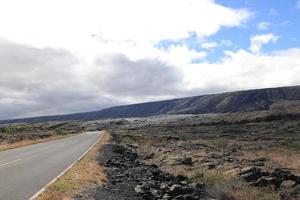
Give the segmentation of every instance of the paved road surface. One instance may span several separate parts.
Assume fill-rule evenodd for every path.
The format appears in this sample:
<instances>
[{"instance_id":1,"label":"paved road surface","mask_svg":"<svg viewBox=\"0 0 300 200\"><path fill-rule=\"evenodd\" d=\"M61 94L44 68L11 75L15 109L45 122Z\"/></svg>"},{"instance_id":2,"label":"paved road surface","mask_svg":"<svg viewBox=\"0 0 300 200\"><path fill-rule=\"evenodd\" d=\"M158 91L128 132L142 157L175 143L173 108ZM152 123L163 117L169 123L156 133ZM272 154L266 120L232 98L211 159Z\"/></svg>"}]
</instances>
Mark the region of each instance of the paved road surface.
<instances>
[{"instance_id":1,"label":"paved road surface","mask_svg":"<svg viewBox=\"0 0 300 200\"><path fill-rule=\"evenodd\" d=\"M10 150L0 152L0 200L27 200L54 178L60 174L83 154L97 141L101 134L101 132L88 132L83 134L78 135L67 138L49 142L37 144Z\"/></svg>"}]
</instances>

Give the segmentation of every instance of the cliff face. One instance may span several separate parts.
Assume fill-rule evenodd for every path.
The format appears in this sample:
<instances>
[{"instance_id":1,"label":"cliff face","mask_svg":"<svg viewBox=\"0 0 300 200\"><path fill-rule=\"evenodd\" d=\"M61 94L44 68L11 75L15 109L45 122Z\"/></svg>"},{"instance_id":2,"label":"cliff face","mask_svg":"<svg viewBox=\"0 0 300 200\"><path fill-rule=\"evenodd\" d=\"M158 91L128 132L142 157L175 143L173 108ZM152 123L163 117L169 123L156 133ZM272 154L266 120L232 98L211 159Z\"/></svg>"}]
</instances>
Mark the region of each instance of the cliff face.
<instances>
[{"instance_id":1,"label":"cliff face","mask_svg":"<svg viewBox=\"0 0 300 200\"><path fill-rule=\"evenodd\" d=\"M243 112L267 110L277 110L296 109L300 108L300 86L295 86L293 87L286 87L265 89L241 91L235 92L199 96L155 102L128 105L113 107L97 111L91 112L72 114L67 115L49 116L31 118L0 121L0 124L11 123L33 122L56 121L79 120L94 120L104 118L114 118L137 117L144 117L157 115L176 114L194 114L217 113L224 113Z\"/></svg>"}]
</instances>

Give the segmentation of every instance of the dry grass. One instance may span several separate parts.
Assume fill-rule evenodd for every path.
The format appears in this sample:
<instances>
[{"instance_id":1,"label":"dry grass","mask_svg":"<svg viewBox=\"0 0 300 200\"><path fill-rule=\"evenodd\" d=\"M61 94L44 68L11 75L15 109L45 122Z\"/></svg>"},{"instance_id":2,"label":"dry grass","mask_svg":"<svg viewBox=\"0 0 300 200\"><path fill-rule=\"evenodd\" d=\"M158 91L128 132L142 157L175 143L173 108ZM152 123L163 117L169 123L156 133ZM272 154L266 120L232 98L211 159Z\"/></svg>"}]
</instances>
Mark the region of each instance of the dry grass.
<instances>
[{"instance_id":1,"label":"dry grass","mask_svg":"<svg viewBox=\"0 0 300 200\"><path fill-rule=\"evenodd\" d=\"M238 200L280 200L280 196L278 192L273 190L270 188L264 188L252 187L247 184L236 177L236 172L233 168L232 173L227 172L231 172L222 168L218 170L206 170L196 165L191 167L181 165L179 166L163 166L160 168L175 175L184 175L188 177L190 181L203 182L212 188L210 192L213 193L221 191L233 197ZM266 152L268 151L246 152L245 153L247 159L255 159L259 157L263 157L268 158L279 164L283 167L293 167L294 171L299 170L300 168L300 155L290 150L282 149L283 150L272 151Z\"/></svg>"},{"instance_id":2,"label":"dry grass","mask_svg":"<svg viewBox=\"0 0 300 200\"><path fill-rule=\"evenodd\" d=\"M272 190L267 188L263 188L251 187L245 184L241 184L230 188L228 191L228 193L232 195L235 199L240 200L279 200L281 199L279 194L276 192Z\"/></svg>"},{"instance_id":3,"label":"dry grass","mask_svg":"<svg viewBox=\"0 0 300 200\"><path fill-rule=\"evenodd\" d=\"M244 156L244 158L249 159L254 159L262 157L268 158L279 166L284 168L288 168L292 170L294 172L298 174L300 174L300 153L296 151L290 149L284 148L277 148L279 149L275 149L256 151L247 151L243 152Z\"/></svg>"},{"instance_id":4,"label":"dry grass","mask_svg":"<svg viewBox=\"0 0 300 200\"><path fill-rule=\"evenodd\" d=\"M99 153L99 149L100 149L111 140L110 134L106 132L98 143L76 164L65 174L52 184L48 187L46 189L37 199L40 200L67 200L71 199L83 189L89 187L94 187L105 184L107 180L106 174L105 173L105 169L97 163L97 158Z\"/></svg>"},{"instance_id":5,"label":"dry grass","mask_svg":"<svg viewBox=\"0 0 300 200\"><path fill-rule=\"evenodd\" d=\"M0 151L3 151L16 148L30 145L40 143L47 142L55 140L62 139L68 137L74 136L74 134L69 134L71 135L63 135L51 136L47 138L39 139L29 140L25 140L17 142L10 144L0 144Z\"/></svg>"},{"instance_id":6,"label":"dry grass","mask_svg":"<svg viewBox=\"0 0 300 200\"><path fill-rule=\"evenodd\" d=\"M213 194L214 193L218 193L221 191L233 197L237 200L280 200L280 196L277 192L273 190L268 188L264 188L252 187L231 175L225 174L220 171L201 171L191 173L188 176L191 181L198 181L203 182L210 188L209 193Z\"/></svg>"}]
</instances>

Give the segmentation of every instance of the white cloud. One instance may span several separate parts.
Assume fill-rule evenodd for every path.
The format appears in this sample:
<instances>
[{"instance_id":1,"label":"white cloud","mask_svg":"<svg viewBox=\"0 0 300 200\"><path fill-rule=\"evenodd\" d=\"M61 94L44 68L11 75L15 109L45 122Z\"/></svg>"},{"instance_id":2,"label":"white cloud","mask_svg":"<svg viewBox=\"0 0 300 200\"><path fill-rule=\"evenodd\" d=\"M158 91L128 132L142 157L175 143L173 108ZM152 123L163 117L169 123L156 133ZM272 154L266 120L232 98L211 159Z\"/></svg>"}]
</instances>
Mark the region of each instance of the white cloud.
<instances>
[{"instance_id":1,"label":"white cloud","mask_svg":"<svg viewBox=\"0 0 300 200\"><path fill-rule=\"evenodd\" d=\"M281 51L258 55L244 50L239 50L235 52L226 52L227 55L222 62L212 63L203 63L190 65L189 67L184 70L184 76L187 85L186 87L194 91L198 91L198 94L203 91L208 92L206 88L214 88L213 92L217 91L218 92L239 90L255 88L276 87L280 86L299 85L300 83L299 75L300 71L300 48L296 49L289 49Z\"/></svg>"},{"instance_id":2,"label":"white cloud","mask_svg":"<svg viewBox=\"0 0 300 200\"><path fill-rule=\"evenodd\" d=\"M233 45L232 41L228 40L222 40L218 42L207 42L201 43L201 47L205 49L211 49L215 48L219 46L224 46L228 47Z\"/></svg>"},{"instance_id":3,"label":"white cloud","mask_svg":"<svg viewBox=\"0 0 300 200\"><path fill-rule=\"evenodd\" d=\"M257 28L260 30L268 30L269 29L271 24L267 22L261 22L257 24Z\"/></svg>"},{"instance_id":4,"label":"white cloud","mask_svg":"<svg viewBox=\"0 0 300 200\"><path fill-rule=\"evenodd\" d=\"M229 40L221 40L220 45L223 46L228 46L226 47L231 46L233 45L233 42Z\"/></svg>"},{"instance_id":5,"label":"white cloud","mask_svg":"<svg viewBox=\"0 0 300 200\"><path fill-rule=\"evenodd\" d=\"M65 0L54 0L50 1L40 0L29 0L27 1L11 0L0 3L0 17L1 31L0 36L15 42L28 44L40 47L51 46L69 48L72 50L89 50L91 45L96 46L91 36L95 34L99 38L106 41L131 42L134 43L155 43L164 39L171 39L175 40L188 37L190 32L195 32L199 36L208 36L216 33L222 27L234 27L239 26L248 19L251 15L250 11L239 9L233 9L219 5L210 0L154 0L150 1L146 0L112 0L108 1L102 0L81 0L77 1Z\"/></svg>"},{"instance_id":6,"label":"white cloud","mask_svg":"<svg viewBox=\"0 0 300 200\"><path fill-rule=\"evenodd\" d=\"M280 38L279 37L271 33L268 34L258 35L257 35L253 37L251 37L251 43L250 50L254 53L259 53L263 45L267 44L271 42L273 43L278 42L276 41Z\"/></svg>"},{"instance_id":7,"label":"white cloud","mask_svg":"<svg viewBox=\"0 0 300 200\"><path fill-rule=\"evenodd\" d=\"M209 49L214 48L218 46L218 43L214 42L205 42L207 43L202 43L201 46L202 48Z\"/></svg>"},{"instance_id":8,"label":"white cloud","mask_svg":"<svg viewBox=\"0 0 300 200\"><path fill-rule=\"evenodd\" d=\"M157 51L157 57L161 59L170 64L184 67L185 65L189 63L193 60L201 60L205 58L206 57L206 53L203 51L199 52L193 49L189 49L186 45L173 45L166 50L168 51Z\"/></svg>"}]
</instances>

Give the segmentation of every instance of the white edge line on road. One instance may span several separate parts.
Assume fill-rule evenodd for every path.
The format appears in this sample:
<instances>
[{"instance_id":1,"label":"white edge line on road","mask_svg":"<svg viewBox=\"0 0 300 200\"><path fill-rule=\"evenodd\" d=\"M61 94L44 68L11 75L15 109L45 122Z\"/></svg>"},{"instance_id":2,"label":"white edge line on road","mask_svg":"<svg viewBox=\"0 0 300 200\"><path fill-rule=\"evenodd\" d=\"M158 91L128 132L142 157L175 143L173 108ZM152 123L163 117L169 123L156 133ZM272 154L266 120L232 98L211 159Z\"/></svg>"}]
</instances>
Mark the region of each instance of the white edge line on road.
<instances>
[{"instance_id":1,"label":"white edge line on road","mask_svg":"<svg viewBox=\"0 0 300 200\"><path fill-rule=\"evenodd\" d=\"M19 161L23 159L17 159L12 161L11 161L0 165L0 167L8 165Z\"/></svg>"},{"instance_id":2,"label":"white edge line on road","mask_svg":"<svg viewBox=\"0 0 300 200\"><path fill-rule=\"evenodd\" d=\"M30 198L27 200L33 200L37 198L42 192L44 192L47 187L53 183L62 176L70 169L79 161L95 146L98 142L99 141L102 139L103 135L102 133L100 136L94 144L85 152L77 159L67 168L61 173L56 177L53 179L41 189Z\"/></svg>"}]
</instances>

